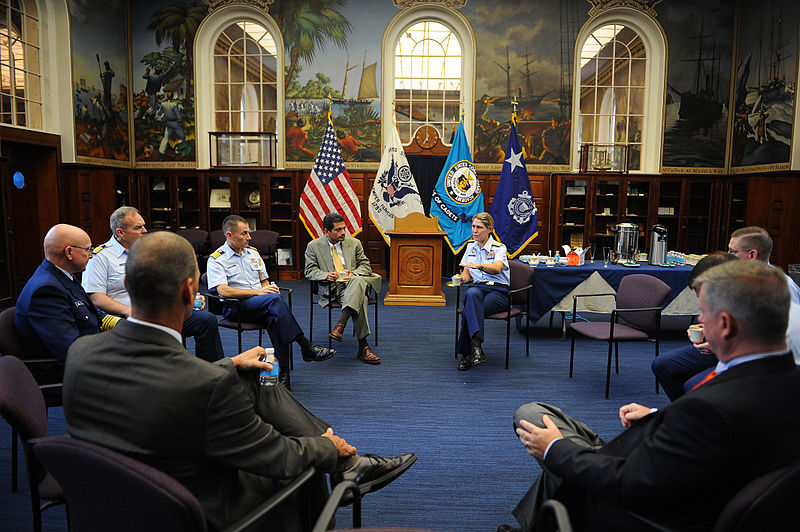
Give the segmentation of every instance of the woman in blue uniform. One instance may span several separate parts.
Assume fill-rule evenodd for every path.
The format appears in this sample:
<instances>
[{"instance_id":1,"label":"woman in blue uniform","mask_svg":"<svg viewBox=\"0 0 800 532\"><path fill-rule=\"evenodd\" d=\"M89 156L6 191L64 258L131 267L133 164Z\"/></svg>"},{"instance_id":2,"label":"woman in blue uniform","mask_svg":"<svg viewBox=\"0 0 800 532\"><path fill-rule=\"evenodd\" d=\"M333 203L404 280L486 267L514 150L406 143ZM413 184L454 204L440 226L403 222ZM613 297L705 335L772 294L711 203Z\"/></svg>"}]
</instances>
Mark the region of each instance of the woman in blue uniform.
<instances>
[{"instance_id":1,"label":"woman in blue uniform","mask_svg":"<svg viewBox=\"0 0 800 532\"><path fill-rule=\"evenodd\" d=\"M461 329L458 345L458 351L462 356L458 366L458 370L466 370L485 361L485 357L482 347L484 336L484 320L485 316L504 311L507 307L510 278L506 247L491 237L493 229L493 219L486 211L474 215L472 222L473 241L468 244L460 266L463 267L461 278L462 283L474 282L466 290L463 306Z\"/></svg>"}]
</instances>

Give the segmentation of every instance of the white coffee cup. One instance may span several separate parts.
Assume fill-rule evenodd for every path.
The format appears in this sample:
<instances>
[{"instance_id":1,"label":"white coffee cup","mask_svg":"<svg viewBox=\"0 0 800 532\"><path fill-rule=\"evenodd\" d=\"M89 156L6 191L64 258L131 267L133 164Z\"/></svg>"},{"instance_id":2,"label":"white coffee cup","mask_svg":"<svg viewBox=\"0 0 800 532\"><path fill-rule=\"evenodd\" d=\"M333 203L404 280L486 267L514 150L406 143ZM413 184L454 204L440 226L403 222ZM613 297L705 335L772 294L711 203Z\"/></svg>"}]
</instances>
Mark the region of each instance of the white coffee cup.
<instances>
[{"instance_id":1,"label":"white coffee cup","mask_svg":"<svg viewBox=\"0 0 800 532\"><path fill-rule=\"evenodd\" d=\"M347 276L347 272L337 272L338 274L338 279L340 280L344 280Z\"/></svg>"},{"instance_id":2,"label":"white coffee cup","mask_svg":"<svg viewBox=\"0 0 800 532\"><path fill-rule=\"evenodd\" d=\"M695 325L691 325L688 330L690 341L695 344L703 342L704 336L703 324L697 324Z\"/></svg>"},{"instance_id":3,"label":"white coffee cup","mask_svg":"<svg viewBox=\"0 0 800 532\"><path fill-rule=\"evenodd\" d=\"M460 286L461 284L461 276L459 275L454 275L452 278L452 285L455 286Z\"/></svg>"}]
</instances>

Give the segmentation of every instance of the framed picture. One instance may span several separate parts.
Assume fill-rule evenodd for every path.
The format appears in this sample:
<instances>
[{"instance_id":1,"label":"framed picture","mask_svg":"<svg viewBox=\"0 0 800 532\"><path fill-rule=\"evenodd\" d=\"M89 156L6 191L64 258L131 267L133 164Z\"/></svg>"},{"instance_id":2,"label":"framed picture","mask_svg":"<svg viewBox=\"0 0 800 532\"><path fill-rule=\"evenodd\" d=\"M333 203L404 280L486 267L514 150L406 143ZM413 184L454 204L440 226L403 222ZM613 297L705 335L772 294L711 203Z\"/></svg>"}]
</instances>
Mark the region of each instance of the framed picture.
<instances>
[{"instance_id":1,"label":"framed picture","mask_svg":"<svg viewBox=\"0 0 800 532\"><path fill-rule=\"evenodd\" d=\"M230 189L211 189L210 193L209 208L230 208Z\"/></svg>"}]
</instances>

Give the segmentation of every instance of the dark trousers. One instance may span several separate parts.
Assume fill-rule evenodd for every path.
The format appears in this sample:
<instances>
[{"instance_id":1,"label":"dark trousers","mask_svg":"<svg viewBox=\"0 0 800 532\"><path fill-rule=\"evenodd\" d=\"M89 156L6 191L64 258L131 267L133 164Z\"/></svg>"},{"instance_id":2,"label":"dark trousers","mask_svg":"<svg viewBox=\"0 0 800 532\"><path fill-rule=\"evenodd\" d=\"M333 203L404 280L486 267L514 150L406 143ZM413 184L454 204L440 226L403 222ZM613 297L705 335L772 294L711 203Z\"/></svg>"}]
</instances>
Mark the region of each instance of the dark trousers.
<instances>
[{"instance_id":1,"label":"dark trousers","mask_svg":"<svg viewBox=\"0 0 800 532\"><path fill-rule=\"evenodd\" d=\"M651 364L651 370L671 401L675 401L684 394L685 386L692 377L716 365L717 361L716 356L701 353L691 343L683 347L670 351L655 358Z\"/></svg>"},{"instance_id":2,"label":"dark trousers","mask_svg":"<svg viewBox=\"0 0 800 532\"><path fill-rule=\"evenodd\" d=\"M471 338L476 335L482 342L484 338L484 318L492 314L502 312L508 307L508 287L500 285L475 284L467 288L464 299L458 346L458 353L465 354L469 352Z\"/></svg>"},{"instance_id":3,"label":"dark trousers","mask_svg":"<svg viewBox=\"0 0 800 532\"><path fill-rule=\"evenodd\" d=\"M194 310L190 316L184 320L182 330L182 337L194 337L195 345L195 353L197 357L212 362L221 359L224 355L223 349L216 317L206 310Z\"/></svg>"},{"instance_id":4,"label":"dark trousers","mask_svg":"<svg viewBox=\"0 0 800 532\"><path fill-rule=\"evenodd\" d=\"M239 310L242 314L242 320L254 323L260 323L265 325L280 366L285 370L289 370L289 344L304 333L280 294L268 294L255 296L242 300L238 305ZM225 306L223 313L224 317L231 320L236 320L236 305Z\"/></svg>"}]
</instances>

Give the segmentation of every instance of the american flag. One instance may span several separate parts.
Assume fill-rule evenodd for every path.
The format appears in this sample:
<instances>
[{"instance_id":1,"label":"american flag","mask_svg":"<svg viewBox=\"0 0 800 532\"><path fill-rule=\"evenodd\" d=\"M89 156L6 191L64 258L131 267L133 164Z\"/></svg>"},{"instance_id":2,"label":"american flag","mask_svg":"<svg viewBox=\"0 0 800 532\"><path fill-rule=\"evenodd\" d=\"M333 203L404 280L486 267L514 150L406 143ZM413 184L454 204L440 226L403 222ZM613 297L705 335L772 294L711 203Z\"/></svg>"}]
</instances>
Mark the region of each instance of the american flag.
<instances>
[{"instance_id":1,"label":"american flag","mask_svg":"<svg viewBox=\"0 0 800 532\"><path fill-rule=\"evenodd\" d=\"M300 197L300 216L306 228L313 238L317 238L323 234L322 220L325 215L332 212L339 212L345 219L348 236L353 236L361 230L360 202L354 191L344 164L332 124L329 120L323 141L308 180Z\"/></svg>"}]
</instances>

